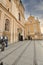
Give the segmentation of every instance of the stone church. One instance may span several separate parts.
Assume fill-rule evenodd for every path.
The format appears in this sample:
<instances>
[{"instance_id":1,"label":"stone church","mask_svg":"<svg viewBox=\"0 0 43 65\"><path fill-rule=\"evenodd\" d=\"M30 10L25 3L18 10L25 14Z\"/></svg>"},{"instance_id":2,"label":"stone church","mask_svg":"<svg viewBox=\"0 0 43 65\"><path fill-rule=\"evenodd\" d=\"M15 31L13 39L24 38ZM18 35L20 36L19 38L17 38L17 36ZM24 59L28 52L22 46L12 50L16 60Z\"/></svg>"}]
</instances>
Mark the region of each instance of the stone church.
<instances>
[{"instance_id":1,"label":"stone church","mask_svg":"<svg viewBox=\"0 0 43 65\"><path fill-rule=\"evenodd\" d=\"M23 35L23 40L25 35L24 30L24 21L25 23L24 10L25 10L21 0L0 0L0 36L7 36L8 37L8 41L11 43L19 41L21 35L22 37Z\"/></svg>"},{"instance_id":2,"label":"stone church","mask_svg":"<svg viewBox=\"0 0 43 65\"><path fill-rule=\"evenodd\" d=\"M37 19L35 19L35 17L30 15L28 18L26 23L25 24L25 38L30 39L28 38L37 39L41 39L42 38L41 35L40 22L37 17Z\"/></svg>"}]
</instances>

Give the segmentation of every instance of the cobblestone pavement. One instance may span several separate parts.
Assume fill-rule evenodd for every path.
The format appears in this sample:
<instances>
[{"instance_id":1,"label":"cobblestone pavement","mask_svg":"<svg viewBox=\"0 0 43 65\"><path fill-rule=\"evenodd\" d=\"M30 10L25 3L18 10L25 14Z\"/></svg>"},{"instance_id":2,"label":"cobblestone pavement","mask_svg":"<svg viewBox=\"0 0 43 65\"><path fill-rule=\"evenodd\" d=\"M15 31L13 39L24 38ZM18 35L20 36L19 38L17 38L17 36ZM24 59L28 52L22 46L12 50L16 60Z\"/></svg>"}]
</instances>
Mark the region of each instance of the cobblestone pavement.
<instances>
[{"instance_id":1,"label":"cobblestone pavement","mask_svg":"<svg viewBox=\"0 0 43 65\"><path fill-rule=\"evenodd\" d=\"M27 40L29 41L21 41L8 46L9 47L4 49L6 50L3 52L0 51L0 62L3 62L3 65L43 65L43 41L37 40L31 40L33 41L29 40L31 41Z\"/></svg>"}]
</instances>

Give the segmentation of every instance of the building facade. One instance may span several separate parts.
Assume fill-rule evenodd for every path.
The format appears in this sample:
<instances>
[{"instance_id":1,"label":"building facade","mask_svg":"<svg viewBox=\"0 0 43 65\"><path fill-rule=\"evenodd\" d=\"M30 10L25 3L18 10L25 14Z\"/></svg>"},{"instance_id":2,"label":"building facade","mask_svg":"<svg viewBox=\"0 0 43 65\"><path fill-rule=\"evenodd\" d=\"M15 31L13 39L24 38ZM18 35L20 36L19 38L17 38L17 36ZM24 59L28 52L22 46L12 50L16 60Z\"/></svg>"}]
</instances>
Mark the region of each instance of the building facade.
<instances>
[{"instance_id":1,"label":"building facade","mask_svg":"<svg viewBox=\"0 0 43 65\"><path fill-rule=\"evenodd\" d=\"M24 10L25 12L25 10L21 0L0 0L0 36L7 36L8 37L8 41L11 43L12 43L16 42L20 40L20 39L22 35L23 39L27 38L28 39L31 35L32 39L37 39L41 38L41 33L39 20L37 19L36 21L35 18L32 16L30 16L25 24Z\"/></svg>"},{"instance_id":2,"label":"building facade","mask_svg":"<svg viewBox=\"0 0 43 65\"><path fill-rule=\"evenodd\" d=\"M31 37L33 39L41 39L41 34L40 23L38 19L34 19L36 18L34 16L30 16L25 24L25 38L29 39Z\"/></svg>"},{"instance_id":3,"label":"building facade","mask_svg":"<svg viewBox=\"0 0 43 65\"><path fill-rule=\"evenodd\" d=\"M7 36L8 37L8 41L11 43L13 43L19 41L19 37L21 37L18 35L22 35L24 40L24 24L25 20L24 13L24 7L21 0L0 0L0 36Z\"/></svg>"}]
</instances>

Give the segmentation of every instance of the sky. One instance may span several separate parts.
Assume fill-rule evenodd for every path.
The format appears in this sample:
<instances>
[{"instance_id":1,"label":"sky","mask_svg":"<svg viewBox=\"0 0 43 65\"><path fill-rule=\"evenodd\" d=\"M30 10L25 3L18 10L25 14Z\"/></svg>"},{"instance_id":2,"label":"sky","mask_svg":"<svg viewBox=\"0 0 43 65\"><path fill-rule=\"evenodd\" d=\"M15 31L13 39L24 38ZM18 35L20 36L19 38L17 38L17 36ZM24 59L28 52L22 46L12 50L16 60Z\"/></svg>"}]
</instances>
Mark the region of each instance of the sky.
<instances>
[{"instance_id":1,"label":"sky","mask_svg":"<svg viewBox=\"0 0 43 65\"><path fill-rule=\"evenodd\" d=\"M41 30L43 34L43 0L22 0L25 10L25 18L27 19L28 18L30 14L36 17L37 19L37 16L39 20L41 25Z\"/></svg>"}]
</instances>

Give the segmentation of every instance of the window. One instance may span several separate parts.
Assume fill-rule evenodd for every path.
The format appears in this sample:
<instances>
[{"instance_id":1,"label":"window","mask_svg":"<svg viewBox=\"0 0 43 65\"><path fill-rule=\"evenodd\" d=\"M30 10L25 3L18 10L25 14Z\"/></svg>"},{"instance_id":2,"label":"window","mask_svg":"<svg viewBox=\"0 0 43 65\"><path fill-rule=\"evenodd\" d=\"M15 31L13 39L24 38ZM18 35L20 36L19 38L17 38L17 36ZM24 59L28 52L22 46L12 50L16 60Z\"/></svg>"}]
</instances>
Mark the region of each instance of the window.
<instances>
[{"instance_id":1,"label":"window","mask_svg":"<svg viewBox=\"0 0 43 65\"><path fill-rule=\"evenodd\" d=\"M18 33L22 33L22 29L20 28L17 29Z\"/></svg>"},{"instance_id":2,"label":"window","mask_svg":"<svg viewBox=\"0 0 43 65\"><path fill-rule=\"evenodd\" d=\"M20 4L21 3L23 2L20 0Z\"/></svg>"},{"instance_id":3,"label":"window","mask_svg":"<svg viewBox=\"0 0 43 65\"><path fill-rule=\"evenodd\" d=\"M28 30L28 35L30 32L30 30Z\"/></svg>"},{"instance_id":4,"label":"window","mask_svg":"<svg viewBox=\"0 0 43 65\"><path fill-rule=\"evenodd\" d=\"M28 35L30 32L30 28L28 26Z\"/></svg>"},{"instance_id":5,"label":"window","mask_svg":"<svg viewBox=\"0 0 43 65\"><path fill-rule=\"evenodd\" d=\"M29 21L32 22L32 20Z\"/></svg>"},{"instance_id":6,"label":"window","mask_svg":"<svg viewBox=\"0 0 43 65\"><path fill-rule=\"evenodd\" d=\"M8 10L9 12L9 7Z\"/></svg>"},{"instance_id":7,"label":"window","mask_svg":"<svg viewBox=\"0 0 43 65\"><path fill-rule=\"evenodd\" d=\"M34 29L34 32L37 33L36 24L33 25Z\"/></svg>"},{"instance_id":8,"label":"window","mask_svg":"<svg viewBox=\"0 0 43 65\"><path fill-rule=\"evenodd\" d=\"M20 12L19 14L19 22L20 20Z\"/></svg>"},{"instance_id":9,"label":"window","mask_svg":"<svg viewBox=\"0 0 43 65\"><path fill-rule=\"evenodd\" d=\"M20 4L22 5L22 1L20 0Z\"/></svg>"},{"instance_id":10,"label":"window","mask_svg":"<svg viewBox=\"0 0 43 65\"><path fill-rule=\"evenodd\" d=\"M11 0L8 1L11 2Z\"/></svg>"},{"instance_id":11,"label":"window","mask_svg":"<svg viewBox=\"0 0 43 65\"><path fill-rule=\"evenodd\" d=\"M5 31L9 31L9 28L10 24L8 19L6 19L5 26Z\"/></svg>"},{"instance_id":12,"label":"window","mask_svg":"<svg viewBox=\"0 0 43 65\"><path fill-rule=\"evenodd\" d=\"M0 18L1 20L1 15L2 11L0 9Z\"/></svg>"}]
</instances>

